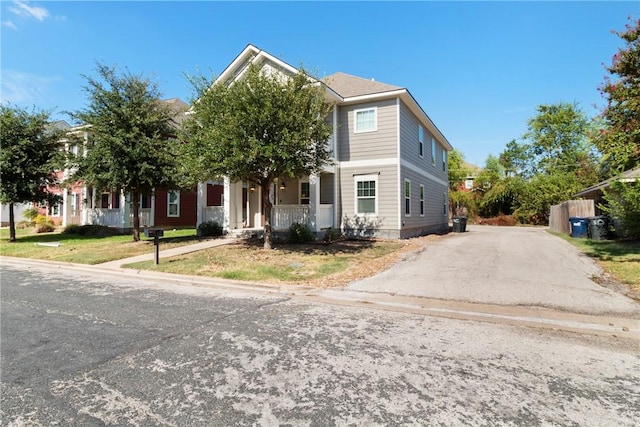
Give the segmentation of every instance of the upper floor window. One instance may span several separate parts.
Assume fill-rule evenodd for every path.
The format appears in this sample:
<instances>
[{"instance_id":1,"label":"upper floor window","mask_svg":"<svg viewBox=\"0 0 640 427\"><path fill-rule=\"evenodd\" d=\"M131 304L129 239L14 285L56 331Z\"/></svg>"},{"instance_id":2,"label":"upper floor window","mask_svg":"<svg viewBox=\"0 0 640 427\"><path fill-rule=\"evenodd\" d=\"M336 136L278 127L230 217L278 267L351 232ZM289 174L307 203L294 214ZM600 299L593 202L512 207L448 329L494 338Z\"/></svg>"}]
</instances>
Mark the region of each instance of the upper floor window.
<instances>
[{"instance_id":1,"label":"upper floor window","mask_svg":"<svg viewBox=\"0 0 640 427\"><path fill-rule=\"evenodd\" d=\"M443 149L442 154L442 168L443 172L446 172L447 162L447 151Z\"/></svg>"},{"instance_id":2,"label":"upper floor window","mask_svg":"<svg viewBox=\"0 0 640 427\"><path fill-rule=\"evenodd\" d=\"M418 124L418 132L419 152L419 156L423 158L424 144L424 130L422 126Z\"/></svg>"},{"instance_id":3,"label":"upper floor window","mask_svg":"<svg viewBox=\"0 0 640 427\"><path fill-rule=\"evenodd\" d=\"M167 207L167 217L179 217L180 215L179 204L180 206L180 192L176 190L172 190L168 192L167 199L168 200Z\"/></svg>"},{"instance_id":4,"label":"upper floor window","mask_svg":"<svg viewBox=\"0 0 640 427\"><path fill-rule=\"evenodd\" d=\"M470 178L469 178L465 180L465 189L472 189L474 184L474 179Z\"/></svg>"},{"instance_id":5,"label":"upper floor window","mask_svg":"<svg viewBox=\"0 0 640 427\"><path fill-rule=\"evenodd\" d=\"M355 124L354 131L355 133L377 131L377 108L375 107L366 109L354 110L354 120Z\"/></svg>"},{"instance_id":6,"label":"upper floor window","mask_svg":"<svg viewBox=\"0 0 640 427\"><path fill-rule=\"evenodd\" d=\"M372 214L377 214L377 193L376 191L378 175L361 175L354 177L356 190L355 195L355 210L357 215Z\"/></svg>"},{"instance_id":7,"label":"upper floor window","mask_svg":"<svg viewBox=\"0 0 640 427\"><path fill-rule=\"evenodd\" d=\"M431 161L433 166L435 166L436 158L436 144L435 139L432 138L431 143Z\"/></svg>"}]
</instances>

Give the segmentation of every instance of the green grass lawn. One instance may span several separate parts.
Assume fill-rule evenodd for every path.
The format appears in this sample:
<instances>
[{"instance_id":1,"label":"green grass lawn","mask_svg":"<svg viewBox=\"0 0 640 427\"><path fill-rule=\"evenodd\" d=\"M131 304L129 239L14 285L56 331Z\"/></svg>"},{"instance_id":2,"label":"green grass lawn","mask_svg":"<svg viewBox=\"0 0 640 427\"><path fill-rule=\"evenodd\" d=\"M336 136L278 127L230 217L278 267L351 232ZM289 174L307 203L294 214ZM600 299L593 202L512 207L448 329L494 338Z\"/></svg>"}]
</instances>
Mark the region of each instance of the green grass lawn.
<instances>
[{"instance_id":1,"label":"green grass lawn","mask_svg":"<svg viewBox=\"0 0 640 427\"><path fill-rule=\"evenodd\" d=\"M596 240L575 238L559 233L551 233L571 243L587 255L597 260L598 264L608 273L618 281L629 285L635 292L640 293L640 241Z\"/></svg>"},{"instance_id":2,"label":"green grass lawn","mask_svg":"<svg viewBox=\"0 0 640 427\"><path fill-rule=\"evenodd\" d=\"M96 264L148 253L153 253L153 239L143 239L138 242L133 242L132 234L104 237L94 237L64 234L59 232L35 234L32 229L17 230L17 242L9 242L9 228L1 228L0 233L0 255L78 263L89 264ZM195 229L182 229L180 230L166 230L161 240L161 248L166 249L198 242ZM59 243L59 246L45 246L45 244Z\"/></svg>"}]
</instances>

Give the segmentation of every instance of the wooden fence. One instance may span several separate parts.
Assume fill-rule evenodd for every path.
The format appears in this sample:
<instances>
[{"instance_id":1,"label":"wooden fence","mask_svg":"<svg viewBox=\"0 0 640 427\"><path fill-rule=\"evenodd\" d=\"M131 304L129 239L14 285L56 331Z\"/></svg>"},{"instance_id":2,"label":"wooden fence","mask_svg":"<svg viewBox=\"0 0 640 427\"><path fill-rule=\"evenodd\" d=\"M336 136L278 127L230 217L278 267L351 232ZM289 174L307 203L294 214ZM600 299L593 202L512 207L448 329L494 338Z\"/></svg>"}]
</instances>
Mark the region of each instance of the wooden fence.
<instances>
[{"instance_id":1,"label":"wooden fence","mask_svg":"<svg viewBox=\"0 0 640 427\"><path fill-rule=\"evenodd\" d=\"M550 230L567 234L571 234L571 230L569 218L574 217L580 217L585 218L595 216L594 200L571 200L557 205L551 206L550 212L549 225Z\"/></svg>"}]
</instances>

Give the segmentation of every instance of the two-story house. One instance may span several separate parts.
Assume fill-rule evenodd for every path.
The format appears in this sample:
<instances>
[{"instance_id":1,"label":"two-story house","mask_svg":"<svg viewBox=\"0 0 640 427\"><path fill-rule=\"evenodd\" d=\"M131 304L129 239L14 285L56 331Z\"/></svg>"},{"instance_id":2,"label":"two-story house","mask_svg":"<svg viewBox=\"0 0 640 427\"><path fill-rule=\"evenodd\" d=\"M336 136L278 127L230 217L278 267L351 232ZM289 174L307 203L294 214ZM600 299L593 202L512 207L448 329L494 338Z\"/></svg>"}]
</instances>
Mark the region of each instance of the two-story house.
<instances>
[{"instance_id":1,"label":"two-story house","mask_svg":"<svg viewBox=\"0 0 640 427\"><path fill-rule=\"evenodd\" d=\"M334 161L315 175L294 180L279 179L268 194L274 204L271 224L274 230L283 230L295 222L308 224L315 233L330 227L341 229L347 234L397 238L403 238L443 231L448 227L448 191L447 152L453 148L407 89L342 73L336 73L322 79L327 101L335 105L329 120L333 126L333 134L328 142ZM197 224L212 219L219 221L227 230L262 227L264 223L260 201L260 189L246 182L224 181L201 183L198 188ZM248 45L220 75L216 82L226 82L242 78L243 71L251 61L271 72L296 73L296 68L252 45Z\"/></svg>"},{"instance_id":2,"label":"two-story house","mask_svg":"<svg viewBox=\"0 0 640 427\"><path fill-rule=\"evenodd\" d=\"M59 202L46 207L46 212L55 223L64 226L72 224L93 224L125 229L131 228L133 223L132 203L130 194L122 190L102 191L88 185L84 181L68 182L73 172L70 168L56 172L61 185L48 188L49 192L58 196ZM196 192L162 188L154 188L150 193L140 195L140 208L139 217L141 226L176 227L196 227ZM91 137L91 127L86 125L71 127L67 125L64 129L69 137L63 141L65 150L72 155L82 155ZM189 106L179 99L175 98L161 101L170 109L176 128L183 121ZM167 135L169 139L176 135Z\"/></svg>"}]
</instances>

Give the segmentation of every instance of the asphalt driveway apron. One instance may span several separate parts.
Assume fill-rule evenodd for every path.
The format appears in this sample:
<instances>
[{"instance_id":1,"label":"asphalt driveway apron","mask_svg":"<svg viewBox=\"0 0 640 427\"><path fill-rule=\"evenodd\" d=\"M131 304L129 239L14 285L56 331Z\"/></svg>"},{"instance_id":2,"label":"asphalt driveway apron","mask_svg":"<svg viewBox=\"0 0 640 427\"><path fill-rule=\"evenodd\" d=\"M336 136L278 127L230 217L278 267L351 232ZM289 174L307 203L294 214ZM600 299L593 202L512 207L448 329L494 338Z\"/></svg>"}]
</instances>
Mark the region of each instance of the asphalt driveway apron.
<instances>
[{"instance_id":1,"label":"asphalt driveway apron","mask_svg":"<svg viewBox=\"0 0 640 427\"><path fill-rule=\"evenodd\" d=\"M349 284L347 290L385 293L469 302L515 306L537 306L579 313L639 317L640 305L631 299L595 283L592 279L601 275L602 271L593 261L568 243L548 233L543 228L512 227L467 226L467 233L453 233L434 243L427 244L423 250L398 263L391 268L375 276Z\"/></svg>"}]
</instances>

